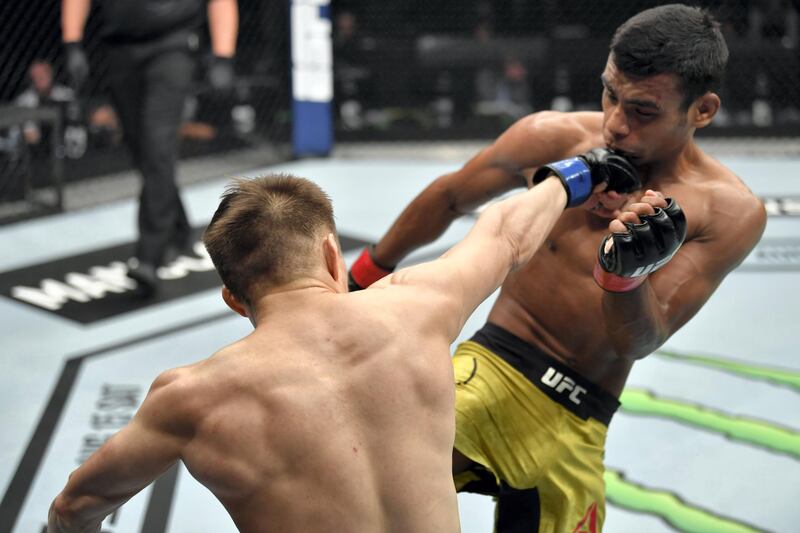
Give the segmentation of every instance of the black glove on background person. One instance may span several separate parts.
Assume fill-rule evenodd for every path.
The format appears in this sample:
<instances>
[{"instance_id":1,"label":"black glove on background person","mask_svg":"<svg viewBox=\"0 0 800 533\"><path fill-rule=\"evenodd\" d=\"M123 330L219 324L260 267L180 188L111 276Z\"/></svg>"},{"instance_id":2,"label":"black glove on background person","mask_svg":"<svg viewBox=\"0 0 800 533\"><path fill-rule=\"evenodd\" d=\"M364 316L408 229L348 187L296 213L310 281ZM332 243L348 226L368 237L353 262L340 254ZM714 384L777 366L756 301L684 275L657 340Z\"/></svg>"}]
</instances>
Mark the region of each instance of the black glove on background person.
<instances>
[{"instance_id":1,"label":"black glove on background person","mask_svg":"<svg viewBox=\"0 0 800 533\"><path fill-rule=\"evenodd\" d=\"M80 41L64 43L66 58L66 69L68 74L70 86L76 94L80 92L89 76L90 69L87 57Z\"/></svg>"},{"instance_id":2,"label":"black glove on background person","mask_svg":"<svg viewBox=\"0 0 800 533\"><path fill-rule=\"evenodd\" d=\"M224 57L215 55L211 59L207 72L208 81L214 90L225 90L229 89L233 86L234 78L234 63L232 57Z\"/></svg>"}]
</instances>

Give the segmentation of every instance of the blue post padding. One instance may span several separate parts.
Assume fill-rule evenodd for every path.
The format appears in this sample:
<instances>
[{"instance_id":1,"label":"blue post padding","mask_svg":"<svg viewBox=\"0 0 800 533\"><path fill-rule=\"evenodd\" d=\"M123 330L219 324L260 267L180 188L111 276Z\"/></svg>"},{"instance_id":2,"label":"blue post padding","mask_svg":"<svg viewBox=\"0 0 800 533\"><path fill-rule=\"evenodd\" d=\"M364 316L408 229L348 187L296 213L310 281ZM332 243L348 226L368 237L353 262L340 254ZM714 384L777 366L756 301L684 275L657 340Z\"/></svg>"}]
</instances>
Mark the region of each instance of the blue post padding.
<instances>
[{"instance_id":1,"label":"blue post padding","mask_svg":"<svg viewBox=\"0 0 800 533\"><path fill-rule=\"evenodd\" d=\"M547 166L560 176L567 187L569 197L567 206L572 207L582 204L591 195L593 187L591 172L585 161L580 158L576 157L552 163Z\"/></svg>"},{"instance_id":2,"label":"blue post padding","mask_svg":"<svg viewBox=\"0 0 800 533\"><path fill-rule=\"evenodd\" d=\"M324 156L329 154L332 148L333 138L333 132L331 112L331 104L327 102L314 102L293 100L293 152L296 157L311 156Z\"/></svg>"}]
</instances>

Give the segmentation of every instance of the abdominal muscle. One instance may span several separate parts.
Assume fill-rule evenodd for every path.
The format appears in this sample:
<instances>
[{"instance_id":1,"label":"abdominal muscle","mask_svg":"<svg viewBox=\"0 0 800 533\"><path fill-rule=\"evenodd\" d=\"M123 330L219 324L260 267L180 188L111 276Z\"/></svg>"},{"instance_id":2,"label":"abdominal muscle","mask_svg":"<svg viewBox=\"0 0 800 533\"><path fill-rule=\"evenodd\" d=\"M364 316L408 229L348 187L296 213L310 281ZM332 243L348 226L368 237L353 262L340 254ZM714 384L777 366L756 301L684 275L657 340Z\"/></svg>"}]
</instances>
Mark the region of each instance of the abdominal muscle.
<instances>
[{"instance_id":1,"label":"abdominal muscle","mask_svg":"<svg viewBox=\"0 0 800 533\"><path fill-rule=\"evenodd\" d=\"M580 374L615 395L619 396L633 362L620 356L614 350L606 332L602 308L603 291L595 283L592 272L597 252L597 244L606 232L604 228L592 229L583 225L570 227L562 220L536 255L529 263L508 276L488 317L489 321L507 330L562 363L573 368ZM564 217L586 217L585 213L568 213Z\"/></svg>"}]
</instances>

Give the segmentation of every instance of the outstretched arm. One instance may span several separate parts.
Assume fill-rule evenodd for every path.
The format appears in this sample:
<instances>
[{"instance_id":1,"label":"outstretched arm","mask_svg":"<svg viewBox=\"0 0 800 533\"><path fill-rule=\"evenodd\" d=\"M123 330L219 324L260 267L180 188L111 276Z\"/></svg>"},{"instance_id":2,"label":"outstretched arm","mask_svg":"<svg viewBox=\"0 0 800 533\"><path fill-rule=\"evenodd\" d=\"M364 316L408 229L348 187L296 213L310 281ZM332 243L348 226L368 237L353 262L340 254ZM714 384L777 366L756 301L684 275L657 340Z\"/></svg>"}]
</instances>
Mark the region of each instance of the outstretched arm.
<instances>
[{"instance_id":1,"label":"outstretched arm","mask_svg":"<svg viewBox=\"0 0 800 533\"><path fill-rule=\"evenodd\" d=\"M516 188L527 187L527 181L518 169L514 169L510 164L503 165L496 163L497 146L490 146L482 151L459 170L440 176L423 190L402 212L384 236L376 245L374 251L374 259L381 265L394 266L413 251L438 239L456 219L495 197Z\"/></svg>"},{"instance_id":2,"label":"outstretched arm","mask_svg":"<svg viewBox=\"0 0 800 533\"><path fill-rule=\"evenodd\" d=\"M65 487L52 503L48 518L48 533L70 533L99 532L103 519L168 469L179 457L191 434L191 430L184 414L180 412L181 401L180 386L175 379L180 371L170 371L161 375L154 383L149 393L133 420L124 428L112 437L82 465L71 474Z\"/></svg>"},{"instance_id":3,"label":"outstretched arm","mask_svg":"<svg viewBox=\"0 0 800 533\"><path fill-rule=\"evenodd\" d=\"M458 171L439 177L412 201L376 246L374 252L376 261L381 264L393 266L415 249L438 238L456 218L473 210L488 201L514 189L530 186L530 177L535 168L568 155L573 155L589 147L585 144L590 135L586 125L589 121L584 114L568 114L546 111L526 116L513 124L490 145L475 156Z\"/></svg>"},{"instance_id":4,"label":"outstretched arm","mask_svg":"<svg viewBox=\"0 0 800 533\"><path fill-rule=\"evenodd\" d=\"M415 316L423 320L431 315L436 317L432 322L444 327L449 341L454 340L473 310L502 283L509 271L530 260L550 231L566 205L567 195L564 187L557 177L551 177L531 189L492 205L484 211L466 237L437 260L407 268L380 280L371 287L378 289L405 288L416 309ZM424 309L419 309L422 302Z\"/></svg>"},{"instance_id":5,"label":"outstretched arm","mask_svg":"<svg viewBox=\"0 0 800 533\"><path fill-rule=\"evenodd\" d=\"M353 265L351 271L351 290L363 289L392 271L397 264L414 250L439 238L456 218L473 211L477 207L513 189L530 186L533 170L541 165L589 148L594 140L590 125L597 119L590 114L576 113L539 112L525 117L517 121L490 145L475 156L460 169L437 178L408 205L376 246L365 251Z\"/></svg>"}]
</instances>

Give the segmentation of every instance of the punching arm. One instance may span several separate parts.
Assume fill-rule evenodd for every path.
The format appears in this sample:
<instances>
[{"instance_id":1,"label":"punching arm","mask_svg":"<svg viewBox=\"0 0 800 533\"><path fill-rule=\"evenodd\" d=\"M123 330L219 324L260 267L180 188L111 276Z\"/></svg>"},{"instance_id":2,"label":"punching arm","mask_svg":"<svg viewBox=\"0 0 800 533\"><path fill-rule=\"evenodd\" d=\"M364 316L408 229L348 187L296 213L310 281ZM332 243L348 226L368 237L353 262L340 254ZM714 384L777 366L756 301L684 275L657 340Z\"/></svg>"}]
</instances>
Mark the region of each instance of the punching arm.
<instances>
[{"instance_id":1,"label":"punching arm","mask_svg":"<svg viewBox=\"0 0 800 533\"><path fill-rule=\"evenodd\" d=\"M457 171L443 175L433 182L409 204L386 233L375 246L360 257L359 261L366 261L363 265L354 265L356 271L362 266L368 274L357 279L356 288L364 288L388 273L411 252L439 238L455 219L474 210L489 201L514 189L530 187L533 170L541 165L581 151L587 140L586 123L593 121L592 115L540 112L526 116L513 124L489 146L480 152Z\"/></svg>"}]
</instances>

